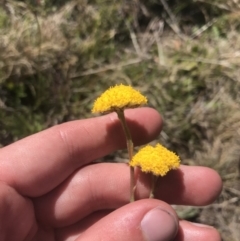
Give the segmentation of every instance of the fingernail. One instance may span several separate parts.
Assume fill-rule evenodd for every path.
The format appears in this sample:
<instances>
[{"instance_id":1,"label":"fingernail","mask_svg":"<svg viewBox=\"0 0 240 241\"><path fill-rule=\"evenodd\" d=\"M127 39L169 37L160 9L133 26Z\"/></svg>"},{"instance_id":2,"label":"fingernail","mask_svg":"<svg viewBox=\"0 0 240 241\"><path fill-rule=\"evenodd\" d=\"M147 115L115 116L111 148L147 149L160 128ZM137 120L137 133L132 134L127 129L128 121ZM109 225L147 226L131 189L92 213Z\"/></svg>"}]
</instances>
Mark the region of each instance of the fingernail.
<instances>
[{"instance_id":1,"label":"fingernail","mask_svg":"<svg viewBox=\"0 0 240 241\"><path fill-rule=\"evenodd\" d=\"M172 240L175 236L178 230L178 222L173 214L161 208L162 207L158 207L151 210L147 213L146 213L141 222L141 227L143 234L147 241L167 241Z\"/></svg>"}]
</instances>

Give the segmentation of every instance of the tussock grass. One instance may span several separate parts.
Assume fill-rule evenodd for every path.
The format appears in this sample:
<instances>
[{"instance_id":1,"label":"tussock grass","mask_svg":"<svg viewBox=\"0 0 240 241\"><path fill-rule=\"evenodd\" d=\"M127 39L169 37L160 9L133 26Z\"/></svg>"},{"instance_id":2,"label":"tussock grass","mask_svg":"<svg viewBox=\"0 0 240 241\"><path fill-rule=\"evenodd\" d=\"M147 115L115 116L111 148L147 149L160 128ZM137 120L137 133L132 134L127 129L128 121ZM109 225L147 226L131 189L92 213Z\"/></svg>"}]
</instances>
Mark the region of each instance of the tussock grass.
<instances>
[{"instance_id":1,"label":"tussock grass","mask_svg":"<svg viewBox=\"0 0 240 241\"><path fill-rule=\"evenodd\" d=\"M161 112L165 121L163 131L159 139L162 143L178 153L185 164L209 166L217 170L223 178L224 184L222 195L215 203L207 207L182 207L177 210L182 217L197 221L211 224L219 229L225 241L239 241L240 191L239 181L240 149L240 73L239 69L240 59L239 49L240 43L239 25L240 5L235 1L206 1L202 0L192 1L163 1L105 1L101 0L61 1L46 1L44 5L33 5L31 1L12 1L8 0L0 6L0 143L4 146L18 139L64 121L92 116L90 110L94 99L106 88L117 83L129 84L135 86L148 96L149 104Z\"/></svg>"}]
</instances>

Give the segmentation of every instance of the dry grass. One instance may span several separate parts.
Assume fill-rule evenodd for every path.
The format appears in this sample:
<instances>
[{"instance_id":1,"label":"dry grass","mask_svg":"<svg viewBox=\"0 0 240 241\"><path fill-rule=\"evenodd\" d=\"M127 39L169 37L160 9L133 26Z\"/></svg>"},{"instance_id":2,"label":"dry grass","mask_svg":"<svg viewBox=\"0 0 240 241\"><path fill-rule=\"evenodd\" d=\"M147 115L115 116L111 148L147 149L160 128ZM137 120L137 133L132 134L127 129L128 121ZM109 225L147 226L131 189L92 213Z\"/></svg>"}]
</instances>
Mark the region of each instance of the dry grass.
<instances>
[{"instance_id":1,"label":"dry grass","mask_svg":"<svg viewBox=\"0 0 240 241\"><path fill-rule=\"evenodd\" d=\"M32 6L24 2L6 0L0 10L0 124L0 143L4 145L55 124L74 119L90 116L90 108L96 96L107 87L120 82L136 86L149 97L149 105L161 111L165 121L164 129L159 139L164 144L177 152L185 164L209 166L217 170L223 179L224 185L222 194L215 203L207 207L182 207L177 210L182 217L213 225L220 230L224 241L239 241L240 215L240 123L240 54L239 50L240 42L239 22L240 7L237 1L182 1L181 7L177 1L148 1L108 2L99 0L61 1L61 5L54 5L54 1L46 1L46 6ZM36 19L35 8L38 12Z\"/></svg>"}]
</instances>

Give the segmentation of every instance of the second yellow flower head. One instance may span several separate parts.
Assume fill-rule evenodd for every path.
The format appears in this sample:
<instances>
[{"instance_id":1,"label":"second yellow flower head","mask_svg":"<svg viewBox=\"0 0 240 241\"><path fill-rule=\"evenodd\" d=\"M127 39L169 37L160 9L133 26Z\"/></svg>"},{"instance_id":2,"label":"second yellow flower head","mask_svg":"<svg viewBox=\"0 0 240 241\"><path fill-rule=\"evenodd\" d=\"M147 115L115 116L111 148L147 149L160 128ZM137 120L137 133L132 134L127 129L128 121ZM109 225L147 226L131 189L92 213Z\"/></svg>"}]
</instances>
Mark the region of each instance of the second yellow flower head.
<instances>
[{"instance_id":1,"label":"second yellow flower head","mask_svg":"<svg viewBox=\"0 0 240 241\"><path fill-rule=\"evenodd\" d=\"M130 162L129 165L134 167L135 166L139 166L143 172L148 172L152 173L157 176L162 176L166 175L169 170L178 168L180 165L180 160L178 156L164 147L157 143L156 147L155 147L148 145L140 150L133 158Z\"/></svg>"},{"instance_id":2,"label":"second yellow flower head","mask_svg":"<svg viewBox=\"0 0 240 241\"><path fill-rule=\"evenodd\" d=\"M134 108L143 105L147 103L147 98L144 96L138 91L134 89L130 86L126 86L121 84L110 88L103 93L95 102L92 111L94 113L96 113L101 112L99 113L110 112L114 111L117 109Z\"/></svg>"}]
</instances>

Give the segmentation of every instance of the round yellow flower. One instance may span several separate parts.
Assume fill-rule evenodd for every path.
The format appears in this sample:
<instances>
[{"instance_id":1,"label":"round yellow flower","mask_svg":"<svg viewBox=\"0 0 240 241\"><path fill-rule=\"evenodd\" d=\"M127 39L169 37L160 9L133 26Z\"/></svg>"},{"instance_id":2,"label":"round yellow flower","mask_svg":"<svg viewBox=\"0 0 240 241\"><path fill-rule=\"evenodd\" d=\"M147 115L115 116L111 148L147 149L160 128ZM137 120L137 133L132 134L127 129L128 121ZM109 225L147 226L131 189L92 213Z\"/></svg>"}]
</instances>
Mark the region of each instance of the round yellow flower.
<instances>
[{"instance_id":1,"label":"round yellow flower","mask_svg":"<svg viewBox=\"0 0 240 241\"><path fill-rule=\"evenodd\" d=\"M178 156L161 145L157 143L156 147L155 147L148 145L140 150L133 158L130 162L129 165L134 167L135 166L139 166L143 172L150 172L157 176L162 176L166 175L169 170L178 168L180 165L180 160Z\"/></svg>"},{"instance_id":2,"label":"round yellow flower","mask_svg":"<svg viewBox=\"0 0 240 241\"><path fill-rule=\"evenodd\" d=\"M92 112L95 113L101 112L100 113L116 111L117 109L134 108L143 105L147 103L147 98L140 93L140 92L132 88L131 86L126 86L121 84L113 87L111 87L107 90L98 98L96 100L93 107Z\"/></svg>"}]
</instances>

